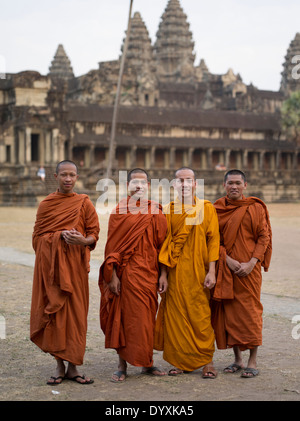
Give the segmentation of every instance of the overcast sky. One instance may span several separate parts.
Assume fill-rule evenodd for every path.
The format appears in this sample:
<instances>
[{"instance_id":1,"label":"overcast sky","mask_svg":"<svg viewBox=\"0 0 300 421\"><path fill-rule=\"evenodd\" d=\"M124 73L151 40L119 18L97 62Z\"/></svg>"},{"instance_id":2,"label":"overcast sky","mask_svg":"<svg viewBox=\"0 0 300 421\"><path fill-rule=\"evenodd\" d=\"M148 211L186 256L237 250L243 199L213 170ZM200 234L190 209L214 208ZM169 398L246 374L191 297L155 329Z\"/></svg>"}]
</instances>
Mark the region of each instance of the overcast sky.
<instances>
[{"instance_id":1,"label":"overcast sky","mask_svg":"<svg viewBox=\"0 0 300 421\"><path fill-rule=\"evenodd\" d=\"M35 70L46 76L58 45L62 43L72 64L75 75L79 76L97 68L100 61L114 60L120 56L120 50L125 34L127 24L130 0L0 0L0 72L15 73L26 70ZM300 29L300 0L179 0L187 17L195 44L194 51L196 55L195 64L199 64L202 57L213 74L224 74L231 67L235 73L240 74L244 82L248 84L252 82L258 89L278 90L280 85L282 66L287 49L290 43ZM157 30L168 0L133 0L133 12L140 12L154 44Z\"/></svg>"}]
</instances>

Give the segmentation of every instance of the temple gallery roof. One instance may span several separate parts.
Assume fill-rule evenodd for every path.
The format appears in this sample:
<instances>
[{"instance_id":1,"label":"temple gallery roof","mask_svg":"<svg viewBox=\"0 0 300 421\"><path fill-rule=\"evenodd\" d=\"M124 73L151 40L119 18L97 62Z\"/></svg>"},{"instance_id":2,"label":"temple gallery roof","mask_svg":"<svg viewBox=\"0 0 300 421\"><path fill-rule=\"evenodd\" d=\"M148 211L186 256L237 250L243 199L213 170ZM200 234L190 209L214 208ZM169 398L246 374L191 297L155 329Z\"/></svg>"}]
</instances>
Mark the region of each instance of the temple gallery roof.
<instances>
[{"instance_id":1,"label":"temple gallery roof","mask_svg":"<svg viewBox=\"0 0 300 421\"><path fill-rule=\"evenodd\" d=\"M119 108L118 123L151 125L176 126L204 128L215 128L253 130L274 130L272 131L280 130L280 122L277 114L258 114L216 110L178 109L172 109L152 107L126 107ZM112 119L113 107L92 105L80 106L75 105L67 107L69 121L104 123L111 123Z\"/></svg>"}]
</instances>

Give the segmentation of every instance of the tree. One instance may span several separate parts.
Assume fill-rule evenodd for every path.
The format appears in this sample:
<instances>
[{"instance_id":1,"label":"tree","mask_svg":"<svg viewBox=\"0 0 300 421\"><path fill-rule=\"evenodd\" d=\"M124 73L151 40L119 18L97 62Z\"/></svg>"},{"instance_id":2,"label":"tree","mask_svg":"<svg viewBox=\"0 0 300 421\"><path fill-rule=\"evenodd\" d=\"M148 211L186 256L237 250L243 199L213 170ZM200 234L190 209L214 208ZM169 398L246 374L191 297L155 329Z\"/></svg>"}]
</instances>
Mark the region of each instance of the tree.
<instances>
[{"instance_id":1,"label":"tree","mask_svg":"<svg viewBox=\"0 0 300 421\"><path fill-rule=\"evenodd\" d=\"M282 127L285 133L286 133L287 139L295 141L300 144L300 90L292 93L288 99L283 103L281 110L281 121Z\"/></svg>"}]
</instances>

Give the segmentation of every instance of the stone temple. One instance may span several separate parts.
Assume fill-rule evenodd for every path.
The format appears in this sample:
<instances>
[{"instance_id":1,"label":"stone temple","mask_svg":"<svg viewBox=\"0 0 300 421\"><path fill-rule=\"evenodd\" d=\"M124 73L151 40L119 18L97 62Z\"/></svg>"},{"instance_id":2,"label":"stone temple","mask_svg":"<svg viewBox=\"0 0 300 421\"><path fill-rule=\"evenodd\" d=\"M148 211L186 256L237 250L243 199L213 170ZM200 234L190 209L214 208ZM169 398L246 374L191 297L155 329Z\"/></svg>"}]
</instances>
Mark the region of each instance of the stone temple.
<instances>
[{"instance_id":1,"label":"stone temple","mask_svg":"<svg viewBox=\"0 0 300 421\"><path fill-rule=\"evenodd\" d=\"M212 201L223 194L222 181L225 169L238 168L245 170L249 180L248 194L256 195L266 201L294 201L300 199L300 144L285 138L280 121L280 108L291 92L300 90L300 79L292 78L293 57L300 54L300 32L292 40L283 63L281 86L278 91L265 91L244 83L241 76L229 69L226 74L212 74L203 59L195 64L194 43L187 18L179 0L168 0L161 17L155 41L151 41L148 31L140 13L136 12L132 18L130 36L125 64L116 130L116 146L112 175L116 179L119 170L125 171L135 167L141 167L147 170L152 178L172 180L176 167L189 166L196 170L197 177L205 180L205 197ZM6 74L5 79L0 79L0 204L34 205L39 198L53 191L53 172L58 161L65 159L75 160L80 170L80 181L77 191L88 192L94 200L100 194L96 192L97 181L106 176L114 104L122 54L114 61L99 62L99 67L79 77L74 76L71 62L63 46L59 44L46 76L34 71L25 71L15 74ZM37 175L39 166L44 166L47 175L44 183Z\"/></svg>"}]
</instances>

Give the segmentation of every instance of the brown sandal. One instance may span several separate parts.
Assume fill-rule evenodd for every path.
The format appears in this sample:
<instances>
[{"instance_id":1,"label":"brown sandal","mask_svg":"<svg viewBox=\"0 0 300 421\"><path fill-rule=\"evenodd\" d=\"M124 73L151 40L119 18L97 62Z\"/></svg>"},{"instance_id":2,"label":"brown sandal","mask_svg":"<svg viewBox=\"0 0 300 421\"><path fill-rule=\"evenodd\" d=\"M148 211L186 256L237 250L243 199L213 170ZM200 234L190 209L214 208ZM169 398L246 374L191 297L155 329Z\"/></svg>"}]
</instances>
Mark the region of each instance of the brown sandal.
<instances>
[{"instance_id":1,"label":"brown sandal","mask_svg":"<svg viewBox=\"0 0 300 421\"><path fill-rule=\"evenodd\" d=\"M206 378L215 379L217 376L217 372L212 365L208 365L204 367L202 373L202 378Z\"/></svg>"}]
</instances>

